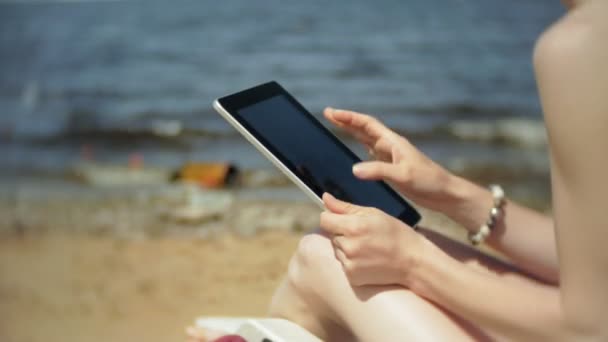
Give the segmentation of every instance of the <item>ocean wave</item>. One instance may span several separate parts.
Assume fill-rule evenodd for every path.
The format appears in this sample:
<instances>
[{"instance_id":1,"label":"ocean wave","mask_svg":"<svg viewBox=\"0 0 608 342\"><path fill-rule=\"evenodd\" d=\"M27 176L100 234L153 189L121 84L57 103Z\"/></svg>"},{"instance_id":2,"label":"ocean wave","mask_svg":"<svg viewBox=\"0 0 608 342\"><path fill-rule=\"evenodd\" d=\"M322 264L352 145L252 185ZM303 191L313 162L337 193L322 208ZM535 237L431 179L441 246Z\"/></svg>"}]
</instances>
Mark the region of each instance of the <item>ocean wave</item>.
<instances>
[{"instance_id":1,"label":"ocean wave","mask_svg":"<svg viewBox=\"0 0 608 342\"><path fill-rule=\"evenodd\" d=\"M461 102L463 103L453 103L439 104L421 107L413 107L405 110L406 112L410 112L422 114L427 114L446 115L452 118L468 118L491 117L513 117L521 114L519 109L511 106L489 105L474 103Z\"/></svg>"},{"instance_id":2,"label":"ocean wave","mask_svg":"<svg viewBox=\"0 0 608 342\"><path fill-rule=\"evenodd\" d=\"M547 146L547 137L545 127L543 122L538 120L519 118L505 118L507 119L489 120L451 120L445 123L441 123L424 127L419 129L415 127L409 127L405 128L390 126L393 131L413 141L448 141L475 142L497 146L505 146L532 149L545 149ZM332 130L338 137L349 140L354 139L350 135L343 130L332 128Z\"/></svg>"},{"instance_id":3,"label":"ocean wave","mask_svg":"<svg viewBox=\"0 0 608 342\"><path fill-rule=\"evenodd\" d=\"M138 113L126 117L90 111L72 111L67 117L59 130L50 136L23 135L19 136L11 135L11 139L37 142L46 144L55 142L64 143L72 141L94 141L121 142L146 141L163 143L189 144L192 139L240 139L240 134L226 123L217 115L208 111L176 114L151 112ZM528 118L512 117L496 119L451 119L451 115L441 120L434 120L423 117L394 117L386 123L399 134L415 140L478 142L491 145L539 149L544 149L548 144L544 125L542 121ZM330 126L330 130L342 139L351 138L342 131ZM8 136L8 132L0 136Z\"/></svg>"},{"instance_id":4,"label":"ocean wave","mask_svg":"<svg viewBox=\"0 0 608 342\"><path fill-rule=\"evenodd\" d=\"M439 131L443 131L455 138L462 140L477 141L482 142L504 144L532 148L545 148L547 145L547 137L545 127L543 121L520 118L507 118L497 120L479 121L465 120L455 121L438 128Z\"/></svg>"},{"instance_id":5,"label":"ocean wave","mask_svg":"<svg viewBox=\"0 0 608 342\"><path fill-rule=\"evenodd\" d=\"M216 127L218 125L192 124L195 120L174 115L164 115L157 113L144 113L126 118L113 119L95 112L86 112L76 111L69 114L63 129L58 133L49 137L38 137L31 140L44 143L53 142L60 142L76 140L93 140L118 142L147 141L184 143L188 138L214 138L235 137L239 134L228 127L224 129Z\"/></svg>"}]
</instances>

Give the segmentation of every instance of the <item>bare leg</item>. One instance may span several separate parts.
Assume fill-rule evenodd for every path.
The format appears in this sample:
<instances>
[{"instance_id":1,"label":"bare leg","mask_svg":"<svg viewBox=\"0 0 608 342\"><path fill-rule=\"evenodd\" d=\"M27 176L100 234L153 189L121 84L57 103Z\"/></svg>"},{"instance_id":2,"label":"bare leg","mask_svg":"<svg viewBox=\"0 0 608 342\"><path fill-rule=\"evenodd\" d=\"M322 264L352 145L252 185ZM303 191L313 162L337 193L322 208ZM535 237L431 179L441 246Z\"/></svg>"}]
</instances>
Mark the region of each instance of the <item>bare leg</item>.
<instances>
[{"instance_id":1,"label":"bare leg","mask_svg":"<svg viewBox=\"0 0 608 342\"><path fill-rule=\"evenodd\" d=\"M271 315L289 319L301 325L324 340L339 341L356 339L364 341L389 340L489 340L481 329L445 311L401 286L375 286L351 287L339 262L335 259L332 245L328 238L320 234L313 234L303 237L296 253L290 263L288 276L275 295L271 307ZM494 259L485 256L467 247L429 232L424 233L448 253L464 263L481 271L500 273L507 277L523 278L515 269Z\"/></svg>"},{"instance_id":2,"label":"bare leg","mask_svg":"<svg viewBox=\"0 0 608 342\"><path fill-rule=\"evenodd\" d=\"M355 339L350 332L337 323L330 316L324 315L323 310L319 310L310 306L311 305L305 302L306 296L303 296L294 286L288 276L279 286L274 295L270 307L270 316L285 318L298 324L325 341L351 341Z\"/></svg>"}]
</instances>

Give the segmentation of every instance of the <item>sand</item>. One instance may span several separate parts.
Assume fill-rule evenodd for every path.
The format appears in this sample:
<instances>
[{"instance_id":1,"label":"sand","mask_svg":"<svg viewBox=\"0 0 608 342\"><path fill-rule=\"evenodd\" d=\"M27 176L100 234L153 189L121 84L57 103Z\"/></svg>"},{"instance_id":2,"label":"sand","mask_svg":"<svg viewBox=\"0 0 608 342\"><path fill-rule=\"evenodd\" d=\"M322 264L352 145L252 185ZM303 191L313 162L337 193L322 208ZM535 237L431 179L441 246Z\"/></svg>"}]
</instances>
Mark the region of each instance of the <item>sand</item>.
<instances>
[{"instance_id":1,"label":"sand","mask_svg":"<svg viewBox=\"0 0 608 342\"><path fill-rule=\"evenodd\" d=\"M288 261L302 235L317 226L320 210L294 188L240 188L211 191L191 186L163 184L148 186L121 186L107 187L27 180L27 182L4 182L0 188L0 342L99 341L184 341L184 328L202 315L259 316L265 315L272 293L285 273ZM458 240L464 241L464 230L440 215L422 209L423 225Z\"/></svg>"},{"instance_id":2,"label":"sand","mask_svg":"<svg viewBox=\"0 0 608 342\"><path fill-rule=\"evenodd\" d=\"M184 339L183 328L200 315L264 315L274 289L284 274L289 258L297 244L300 234L285 232L267 232L248 238L231 235L223 235L207 240L164 237L138 240L117 238L109 236L77 236L62 234L41 234L21 236L5 236L0 239L0 341L10 342L59 341L179 341Z\"/></svg>"}]
</instances>

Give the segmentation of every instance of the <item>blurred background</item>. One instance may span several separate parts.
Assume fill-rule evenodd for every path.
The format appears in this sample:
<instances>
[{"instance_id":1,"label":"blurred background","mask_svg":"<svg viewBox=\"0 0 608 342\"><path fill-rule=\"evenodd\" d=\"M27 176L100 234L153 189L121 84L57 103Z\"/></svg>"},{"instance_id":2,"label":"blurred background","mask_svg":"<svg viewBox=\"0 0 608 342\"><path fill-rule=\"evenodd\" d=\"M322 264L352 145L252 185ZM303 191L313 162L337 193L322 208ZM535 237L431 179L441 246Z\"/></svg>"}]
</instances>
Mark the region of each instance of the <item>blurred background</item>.
<instances>
[{"instance_id":1,"label":"blurred background","mask_svg":"<svg viewBox=\"0 0 608 342\"><path fill-rule=\"evenodd\" d=\"M564 11L558 0L514 1L492 0L268 1L0 1L0 341L180 340L183 328L198 315L262 315L301 233L315 226L319 211L211 108L212 99L270 80L278 80L318 117L325 105L373 114L417 145L423 152L455 172L483 184L501 182L510 196L541 211L551 210L545 133L530 59L537 36ZM439 215L425 211L425 220L450 236L465 234ZM340 135L358 153L362 150L346 136Z\"/></svg>"}]
</instances>

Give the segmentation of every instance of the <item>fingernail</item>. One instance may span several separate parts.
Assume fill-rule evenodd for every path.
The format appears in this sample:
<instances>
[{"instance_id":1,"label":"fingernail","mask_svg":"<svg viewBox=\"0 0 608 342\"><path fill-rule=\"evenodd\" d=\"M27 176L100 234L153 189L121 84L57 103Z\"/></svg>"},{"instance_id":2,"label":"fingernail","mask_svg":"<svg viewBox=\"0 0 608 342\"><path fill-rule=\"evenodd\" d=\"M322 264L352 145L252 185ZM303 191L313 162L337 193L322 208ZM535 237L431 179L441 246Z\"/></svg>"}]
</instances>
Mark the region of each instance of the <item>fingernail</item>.
<instances>
[{"instance_id":1,"label":"fingernail","mask_svg":"<svg viewBox=\"0 0 608 342\"><path fill-rule=\"evenodd\" d=\"M364 171L362 166L359 164L355 164L352 169L352 170L355 175L362 175L363 171Z\"/></svg>"}]
</instances>

